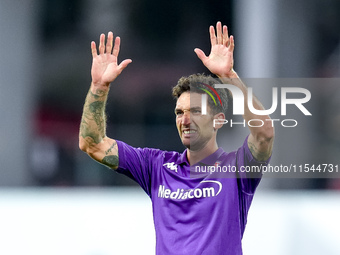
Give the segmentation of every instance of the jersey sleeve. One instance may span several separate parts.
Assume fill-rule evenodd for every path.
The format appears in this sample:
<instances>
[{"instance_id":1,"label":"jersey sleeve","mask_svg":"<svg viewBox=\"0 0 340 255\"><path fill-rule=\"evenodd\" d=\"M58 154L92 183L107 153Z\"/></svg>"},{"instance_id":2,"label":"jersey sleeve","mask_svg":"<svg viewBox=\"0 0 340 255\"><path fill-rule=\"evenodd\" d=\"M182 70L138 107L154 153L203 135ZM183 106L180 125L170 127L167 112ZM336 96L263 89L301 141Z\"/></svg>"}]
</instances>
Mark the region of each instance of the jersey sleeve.
<instances>
[{"instance_id":1,"label":"jersey sleeve","mask_svg":"<svg viewBox=\"0 0 340 255\"><path fill-rule=\"evenodd\" d=\"M253 194L255 191L262 177L262 166L268 165L270 158L265 161L257 161L252 154L248 146L248 136L247 136L242 146L238 149L237 154L237 166L239 170L239 179L242 191L248 194Z\"/></svg>"},{"instance_id":2,"label":"jersey sleeve","mask_svg":"<svg viewBox=\"0 0 340 255\"><path fill-rule=\"evenodd\" d=\"M159 154L160 150L147 148L136 148L129 145L121 141L117 141L119 157L119 166L116 171L127 176L137 182L150 197L151 195L151 186L152 164L153 159Z\"/></svg>"}]
</instances>

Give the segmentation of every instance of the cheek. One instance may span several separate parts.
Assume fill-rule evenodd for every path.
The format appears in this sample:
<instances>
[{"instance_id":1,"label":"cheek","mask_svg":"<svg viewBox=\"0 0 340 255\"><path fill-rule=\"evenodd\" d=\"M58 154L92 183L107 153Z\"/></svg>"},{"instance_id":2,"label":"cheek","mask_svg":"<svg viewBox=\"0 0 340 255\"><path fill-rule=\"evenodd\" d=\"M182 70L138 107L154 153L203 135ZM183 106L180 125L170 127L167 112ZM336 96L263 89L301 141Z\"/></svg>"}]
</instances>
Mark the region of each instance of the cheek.
<instances>
[{"instance_id":1,"label":"cheek","mask_svg":"<svg viewBox=\"0 0 340 255\"><path fill-rule=\"evenodd\" d=\"M211 133L209 132L214 132L213 121L214 120L208 120L207 122L206 120L204 127L205 125L205 129L207 130L207 132Z\"/></svg>"},{"instance_id":2,"label":"cheek","mask_svg":"<svg viewBox=\"0 0 340 255\"><path fill-rule=\"evenodd\" d=\"M176 119L176 124L177 128L179 128L181 123L182 122L178 119Z\"/></svg>"}]
</instances>

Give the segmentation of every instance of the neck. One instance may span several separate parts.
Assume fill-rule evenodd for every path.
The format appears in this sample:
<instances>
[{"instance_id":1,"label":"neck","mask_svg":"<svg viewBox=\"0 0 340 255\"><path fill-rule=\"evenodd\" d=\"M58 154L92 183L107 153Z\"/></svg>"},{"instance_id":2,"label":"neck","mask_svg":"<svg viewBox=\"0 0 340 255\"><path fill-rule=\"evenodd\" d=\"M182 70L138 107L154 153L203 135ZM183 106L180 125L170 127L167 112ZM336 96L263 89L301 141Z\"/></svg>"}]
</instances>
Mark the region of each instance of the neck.
<instances>
[{"instance_id":1,"label":"neck","mask_svg":"<svg viewBox=\"0 0 340 255\"><path fill-rule=\"evenodd\" d=\"M192 150L188 149L187 152L187 157L190 164L191 165L193 165L199 162L205 158L209 156L215 152L218 148L216 141L215 141L210 144L207 144L202 148L198 150Z\"/></svg>"}]
</instances>

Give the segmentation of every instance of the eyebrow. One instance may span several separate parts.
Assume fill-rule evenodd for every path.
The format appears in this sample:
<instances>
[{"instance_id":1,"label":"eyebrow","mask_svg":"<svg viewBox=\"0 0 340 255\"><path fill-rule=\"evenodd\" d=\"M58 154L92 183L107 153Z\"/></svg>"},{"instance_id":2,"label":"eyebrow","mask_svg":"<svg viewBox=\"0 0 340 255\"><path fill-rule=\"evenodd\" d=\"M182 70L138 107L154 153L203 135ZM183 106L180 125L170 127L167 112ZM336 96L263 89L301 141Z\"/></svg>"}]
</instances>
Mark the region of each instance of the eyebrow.
<instances>
[{"instance_id":1,"label":"eyebrow","mask_svg":"<svg viewBox=\"0 0 340 255\"><path fill-rule=\"evenodd\" d=\"M196 110L201 110L201 107L199 106L195 107L193 107L189 108L189 111ZM186 110L188 109L175 108L174 112L175 111L176 112Z\"/></svg>"}]
</instances>

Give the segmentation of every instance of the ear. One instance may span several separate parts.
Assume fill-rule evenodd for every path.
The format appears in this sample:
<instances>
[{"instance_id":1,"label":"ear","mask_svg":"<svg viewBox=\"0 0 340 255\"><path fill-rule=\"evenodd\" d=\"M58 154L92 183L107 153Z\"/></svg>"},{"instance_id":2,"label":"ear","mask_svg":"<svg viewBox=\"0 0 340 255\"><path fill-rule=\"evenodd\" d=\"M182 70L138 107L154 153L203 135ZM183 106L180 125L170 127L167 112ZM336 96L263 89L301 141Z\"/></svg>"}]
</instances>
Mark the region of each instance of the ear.
<instances>
[{"instance_id":1,"label":"ear","mask_svg":"<svg viewBox=\"0 0 340 255\"><path fill-rule=\"evenodd\" d=\"M225 114L221 112L215 115L214 116L214 127L213 127L215 131L216 131L222 127L225 123Z\"/></svg>"}]
</instances>

